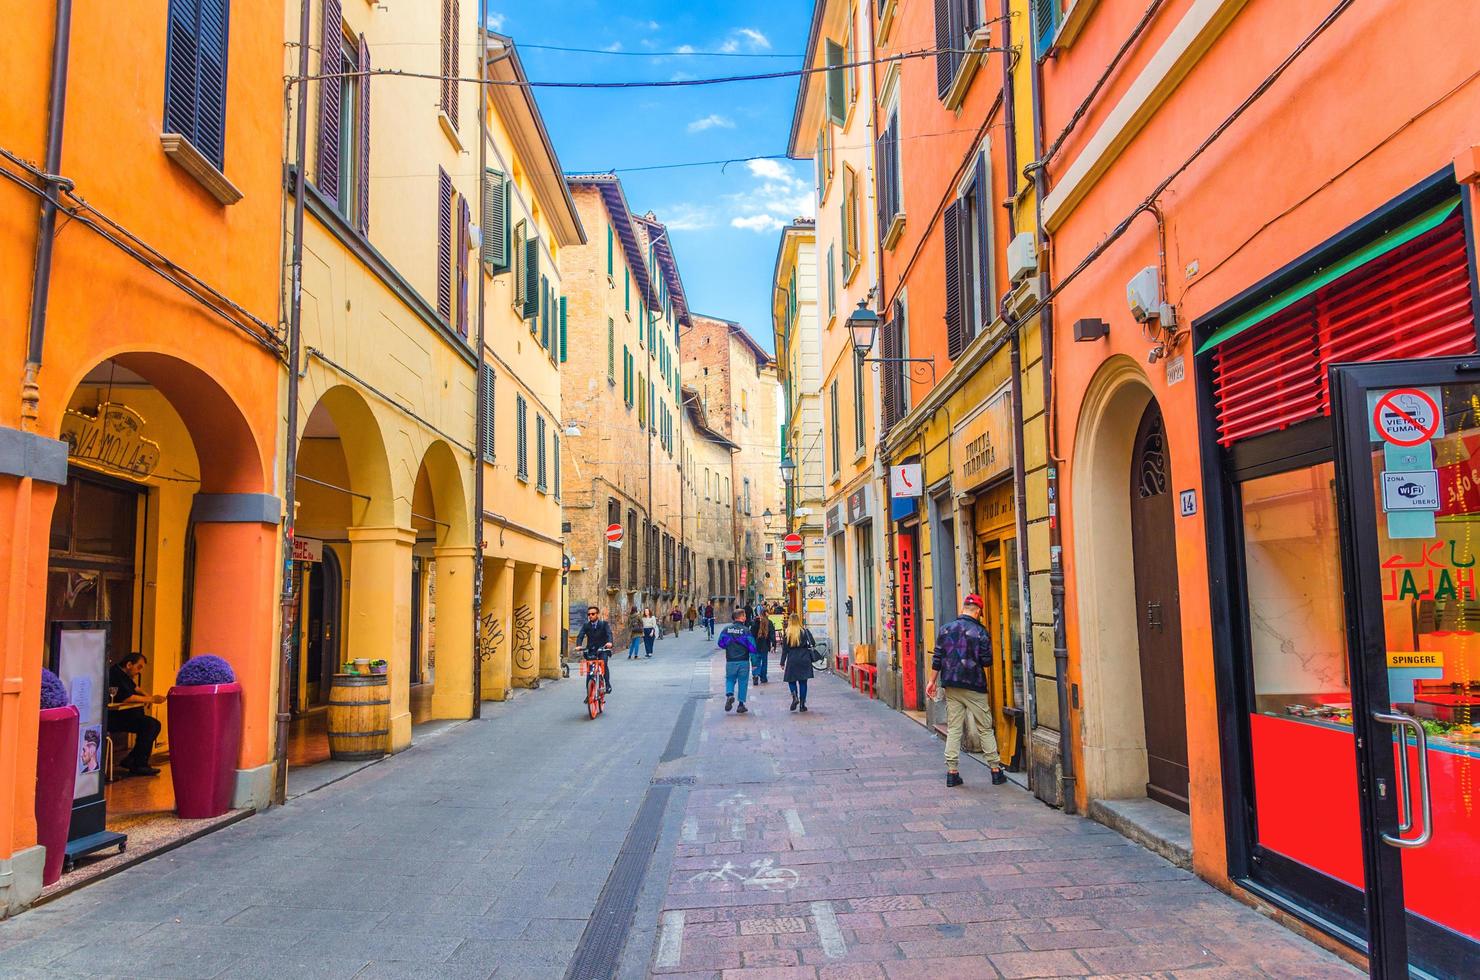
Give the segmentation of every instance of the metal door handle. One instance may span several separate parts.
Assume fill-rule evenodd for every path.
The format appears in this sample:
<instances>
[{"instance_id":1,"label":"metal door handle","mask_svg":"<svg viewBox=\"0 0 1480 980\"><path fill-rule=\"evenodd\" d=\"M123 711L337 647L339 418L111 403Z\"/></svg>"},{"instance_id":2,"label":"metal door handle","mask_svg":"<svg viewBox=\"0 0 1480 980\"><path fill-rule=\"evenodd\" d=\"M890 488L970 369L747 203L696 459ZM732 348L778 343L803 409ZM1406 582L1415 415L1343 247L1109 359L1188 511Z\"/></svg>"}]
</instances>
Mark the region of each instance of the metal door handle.
<instances>
[{"instance_id":1,"label":"metal door handle","mask_svg":"<svg viewBox=\"0 0 1480 980\"><path fill-rule=\"evenodd\" d=\"M1427 750L1427 732L1418 720L1406 714L1375 712L1372 717L1378 721L1397 727L1399 731L1399 773L1403 788L1405 814L1401 815L1397 835L1381 834L1383 841L1398 848L1418 848L1428 843L1432 835L1432 822ZM1403 729L1411 729L1415 734L1417 746L1418 774L1418 798L1423 828L1418 836L1412 838L1402 837L1413 828L1413 794L1408 777L1407 752L1408 743Z\"/></svg>"}]
</instances>

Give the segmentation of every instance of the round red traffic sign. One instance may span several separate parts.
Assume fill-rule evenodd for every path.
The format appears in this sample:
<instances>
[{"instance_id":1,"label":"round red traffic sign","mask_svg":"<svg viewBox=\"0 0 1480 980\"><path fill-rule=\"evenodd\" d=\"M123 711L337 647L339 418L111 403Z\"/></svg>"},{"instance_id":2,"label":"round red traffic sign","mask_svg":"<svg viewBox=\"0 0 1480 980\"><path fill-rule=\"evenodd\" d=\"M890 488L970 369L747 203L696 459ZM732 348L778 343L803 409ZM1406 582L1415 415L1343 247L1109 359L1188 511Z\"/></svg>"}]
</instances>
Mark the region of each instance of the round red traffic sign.
<instances>
[{"instance_id":1,"label":"round red traffic sign","mask_svg":"<svg viewBox=\"0 0 1480 980\"><path fill-rule=\"evenodd\" d=\"M623 526L615 523L608 526L605 533L606 539L610 544L618 544L622 541L624 534Z\"/></svg>"},{"instance_id":2,"label":"round red traffic sign","mask_svg":"<svg viewBox=\"0 0 1480 980\"><path fill-rule=\"evenodd\" d=\"M1438 433L1442 420L1438 404L1430 393L1420 388L1399 388L1388 391L1375 401L1372 424L1382 439L1393 445L1405 448L1418 446L1430 440Z\"/></svg>"},{"instance_id":3,"label":"round red traffic sign","mask_svg":"<svg viewBox=\"0 0 1480 980\"><path fill-rule=\"evenodd\" d=\"M803 548L803 540L800 534L793 533L788 535L784 538L783 545L784 550L793 554L800 553Z\"/></svg>"}]
</instances>

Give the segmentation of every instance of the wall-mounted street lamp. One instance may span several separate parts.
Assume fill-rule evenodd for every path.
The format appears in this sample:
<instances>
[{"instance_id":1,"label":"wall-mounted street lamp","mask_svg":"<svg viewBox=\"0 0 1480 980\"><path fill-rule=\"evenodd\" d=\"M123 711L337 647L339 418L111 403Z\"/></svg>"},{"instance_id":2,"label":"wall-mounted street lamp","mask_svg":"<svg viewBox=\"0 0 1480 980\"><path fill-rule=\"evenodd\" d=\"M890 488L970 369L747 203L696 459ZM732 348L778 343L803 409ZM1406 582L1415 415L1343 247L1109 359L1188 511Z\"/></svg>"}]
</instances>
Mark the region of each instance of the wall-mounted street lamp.
<instances>
[{"instance_id":1,"label":"wall-mounted street lamp","mask_svg":"<svg viewBox=\"0 0 1480 980\"><path fill-rule=\"evenodd\" d=\"M768 508L763 511L762 519L767 531L772 530L775 519L775 514Z\"/></svg>"},{"instance_id":2,"label":"wall-mounted street lamp","mask_svg":"<svg viewBox=\"0 0 1480 980\"><path fill-rule=\"evenodd\" d=\"M848 317L847 324L855 351L861 363L925 365L929 370L929 375L932 386L936 381L935 358L876 358L868 356L873 348L880 323L880 318L869 306L869 299L859 301L858 308ZM910 367L912 375L915 369ZM878 367L872 369L877 371Z\"/></svg>"},{"instance_id":3,"label":"wall-mounted street lamp","mask_svg":"<svg viewBox=\"0 0 1480 980\"><path fill-rule=\"evenodd\" d=\"M783 481L789 483L795 478L798 468L796 463L788 455L783 457L780 463L780 470Z\"/></svg>"}]
</instances>

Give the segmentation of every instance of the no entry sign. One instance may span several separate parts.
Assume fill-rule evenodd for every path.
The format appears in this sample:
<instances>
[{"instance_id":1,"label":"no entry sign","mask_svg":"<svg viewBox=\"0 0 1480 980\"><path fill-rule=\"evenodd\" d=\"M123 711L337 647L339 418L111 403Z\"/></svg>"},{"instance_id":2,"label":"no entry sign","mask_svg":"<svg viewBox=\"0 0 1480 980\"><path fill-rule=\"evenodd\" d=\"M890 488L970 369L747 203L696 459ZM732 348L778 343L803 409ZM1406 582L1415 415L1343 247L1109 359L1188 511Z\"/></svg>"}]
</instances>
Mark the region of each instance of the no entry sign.
<instances>
[{"instance_id":1,"label":"no entry sign","mask_svg":"<svg viewBox=\"0 0 1480 980\"><path fill-rule=\"evenodd\" d=\"M783 541L783 547L786 552L790 554L800 554L803 548L803 538L798 534L794 533L786 536Z\"/></svg>"},{"instance_id":2,"label":"no entry sign","mask_svg":"<svg viewBox=\"0 0 1480 980\"><path fill-rule=\"evenodd\" d=\"M1439 401L1441 395L1437 389L1410 387L1372 393L1372 428L1378 438L1400 448L1416 447L1442 435L1443 421Z\"/></svg>"},{"instance_id":3,"label":"no entry sign","mask_svg":"<svg viewBox=\"0 0 1480 980\"><path fill-rule=\"evenodd\" d=\"M620 547L624 534L623 526L615 523L608 526L605 533L606 540L611 547Z\"/></svg>"}]
</instances>

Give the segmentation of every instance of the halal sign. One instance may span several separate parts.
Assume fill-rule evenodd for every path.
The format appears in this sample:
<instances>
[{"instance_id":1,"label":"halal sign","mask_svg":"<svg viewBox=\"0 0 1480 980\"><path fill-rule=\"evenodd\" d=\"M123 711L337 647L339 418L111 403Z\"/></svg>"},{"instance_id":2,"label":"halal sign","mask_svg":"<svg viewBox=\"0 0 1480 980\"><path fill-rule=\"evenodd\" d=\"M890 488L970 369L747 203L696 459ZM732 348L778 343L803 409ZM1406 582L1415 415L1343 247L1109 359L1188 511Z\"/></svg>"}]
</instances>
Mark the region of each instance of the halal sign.
<instances>
[{"instance_id":1,"label":"halal sign","mask_svg":"<svg viewBox=\"0 0 1480 980\"><path fill-rule=\"evenodd\" d=\"M1396 447L1407 448L1419 446L1443 434L1443 419L1440 407L1441 394L1437 388L1408 387L1370 393L1372 431L1376 437Z\"/></svg>"}]
</instances>

